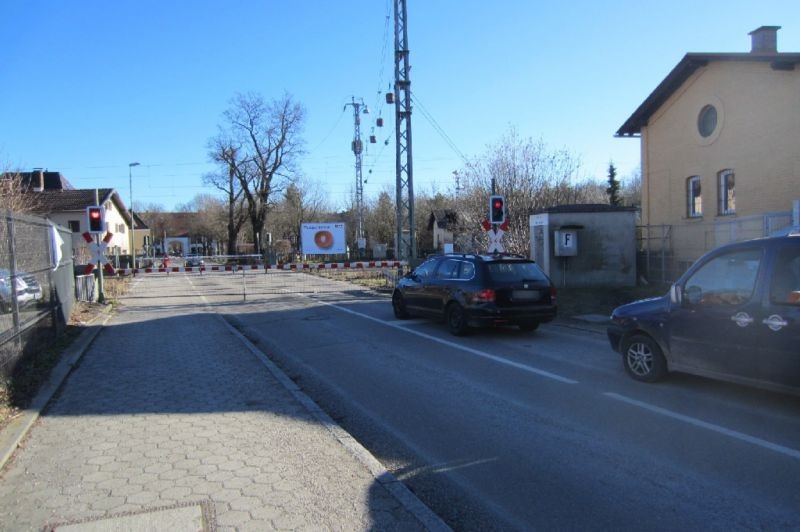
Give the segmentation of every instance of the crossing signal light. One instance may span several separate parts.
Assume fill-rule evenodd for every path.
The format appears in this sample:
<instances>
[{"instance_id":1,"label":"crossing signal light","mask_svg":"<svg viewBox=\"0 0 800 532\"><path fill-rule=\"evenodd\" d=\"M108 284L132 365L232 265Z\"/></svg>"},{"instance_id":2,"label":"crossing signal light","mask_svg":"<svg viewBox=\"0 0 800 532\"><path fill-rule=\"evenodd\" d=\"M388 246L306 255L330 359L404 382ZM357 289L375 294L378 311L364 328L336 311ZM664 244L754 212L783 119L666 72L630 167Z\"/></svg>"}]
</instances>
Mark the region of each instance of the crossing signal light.
<instances>
[{"instance_id":1,"label":"crossing signal light","mask_svg":"<svg viewBox=\"0 0 800 532\"><path fill-rule=\"evenodd\" d=\"M99 206L89 206L87 209L88 230L90 233L101 234L105 231L105 222L103 213L103 209Z\"/></svg>"},{"instance_id":2,"label":"crossing signal light","mask_svg":"<svg viewBox=\"0 0 800 532\"><path fill-rule=\"evenodd\" d=\"M505 222L505 214L504 197L499 195L490 196L489 207L489 219L492 224L501 224Z\"/></svg>"}]
</instances>

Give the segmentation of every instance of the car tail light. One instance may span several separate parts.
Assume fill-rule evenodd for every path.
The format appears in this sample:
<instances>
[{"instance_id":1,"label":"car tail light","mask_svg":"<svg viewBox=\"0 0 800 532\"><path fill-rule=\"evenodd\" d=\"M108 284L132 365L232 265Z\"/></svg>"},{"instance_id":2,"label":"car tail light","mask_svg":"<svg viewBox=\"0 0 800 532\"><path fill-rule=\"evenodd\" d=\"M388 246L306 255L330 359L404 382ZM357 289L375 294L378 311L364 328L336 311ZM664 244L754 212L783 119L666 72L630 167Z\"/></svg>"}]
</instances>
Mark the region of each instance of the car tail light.
<instances>
[{"instance_id":1,"label":"car tail light","mask_svg":"<svg viewBox=\"0 0 800 532\"><path fill-rule=\"evenodd\" d=\"M495 301L496 294L494 290L490 289L485 289L478 292L473 295L473 301L478 302L491 302Z\"/></svg>"},{"instance_id":2,"label":"car tail light","mask_svg":"<svg viewBox=\"0 0 800 532\"><path fill-rule=\"evenodd\" d=\"M557 290L555 287L551 287L550 289L550 293L551 303L554 304L556 303L557 295Z\"/></svg>"}]
</instances>

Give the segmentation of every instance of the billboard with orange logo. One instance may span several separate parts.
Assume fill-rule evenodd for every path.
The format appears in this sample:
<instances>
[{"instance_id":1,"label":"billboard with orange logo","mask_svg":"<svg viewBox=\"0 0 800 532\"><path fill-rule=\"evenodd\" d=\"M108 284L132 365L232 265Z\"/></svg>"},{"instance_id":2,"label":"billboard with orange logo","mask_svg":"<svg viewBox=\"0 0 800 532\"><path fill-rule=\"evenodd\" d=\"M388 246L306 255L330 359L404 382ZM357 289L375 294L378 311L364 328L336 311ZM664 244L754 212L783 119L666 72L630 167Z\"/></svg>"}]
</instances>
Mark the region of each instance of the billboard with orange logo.
<instances>
[{"instance_id":1,"label":"billboard with orange logo","mask_svg":"<svg viewBox=\"0 0 800 532\"><path fill-rule=\"evenodd\" d=\"M316 255L321 254L326 255L346 253L345 223L303 223L301 226L301 241L302 253Z\"/></svg>"}]
</instances>

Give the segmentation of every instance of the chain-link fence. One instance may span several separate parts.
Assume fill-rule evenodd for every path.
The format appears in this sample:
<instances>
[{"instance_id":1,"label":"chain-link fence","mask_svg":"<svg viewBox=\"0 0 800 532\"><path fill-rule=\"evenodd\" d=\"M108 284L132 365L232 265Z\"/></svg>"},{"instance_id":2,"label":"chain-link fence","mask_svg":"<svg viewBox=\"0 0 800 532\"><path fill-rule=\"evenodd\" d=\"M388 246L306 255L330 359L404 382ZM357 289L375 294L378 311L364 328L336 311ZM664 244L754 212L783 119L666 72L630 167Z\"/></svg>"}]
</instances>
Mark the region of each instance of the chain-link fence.
<instances>
[{"instance_id":1,"label":"chain-link fence","mask_svg":"<svg viewBox=\"0 0 800 532\"><path fill-rule=\"evenodd\" d=\"M4 211L0 225L0 377L12 377L15 368L23 357L33 356L45 346L49 344L63 327L75 301L73 268L70 230L53 225L47 219Z\"/></svg>"},{"instance_id":2,"label":"chain-link fence","mask_svg":"<svg viewBox=\"0 0 800 532\"><path fill-rule=\"evenodd\" d=\"M646 282L668 284L678 279L692 263L705 253L719 246L729 243L767 236L792 224L792 212L779 212L770 214L707 222L697 222L669 225L646 225L637 227L638 251L637 272Z\"/></svg>"}]
</instances>

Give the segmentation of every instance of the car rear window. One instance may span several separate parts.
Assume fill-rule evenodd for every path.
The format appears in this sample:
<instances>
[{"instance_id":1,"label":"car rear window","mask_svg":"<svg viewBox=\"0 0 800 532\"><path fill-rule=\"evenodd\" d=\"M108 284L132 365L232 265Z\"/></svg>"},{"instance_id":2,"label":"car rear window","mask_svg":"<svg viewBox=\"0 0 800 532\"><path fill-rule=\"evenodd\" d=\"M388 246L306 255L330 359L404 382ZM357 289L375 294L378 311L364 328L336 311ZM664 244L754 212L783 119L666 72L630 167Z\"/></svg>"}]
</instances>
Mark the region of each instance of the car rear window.
<instances>
[{"instance_id":1,"label":"car rear window","mask_svg":"<svg viewBox=\"0 0 800 532\"><path fill-rule=\"evenodd\" d=\"M547 281L547 278L540 268L533 262L504 262L498 262L488 263L487 265L489 276L493 281L498 283L513 282L525 280L542 281Z\"/></svg>"},{"instance_id":2,"label":"car rear window","mask_svg":"<svg viewBox=\"0 0 800 532\"><path fill-rule=\"evenodd\" d=\"M472 263L466 261L453 259L446 259L437 270L437 278L441 279L450 280L456 279L459 280L471 280L474 276L474 267Z\"/></svg>"}]
</instances>

